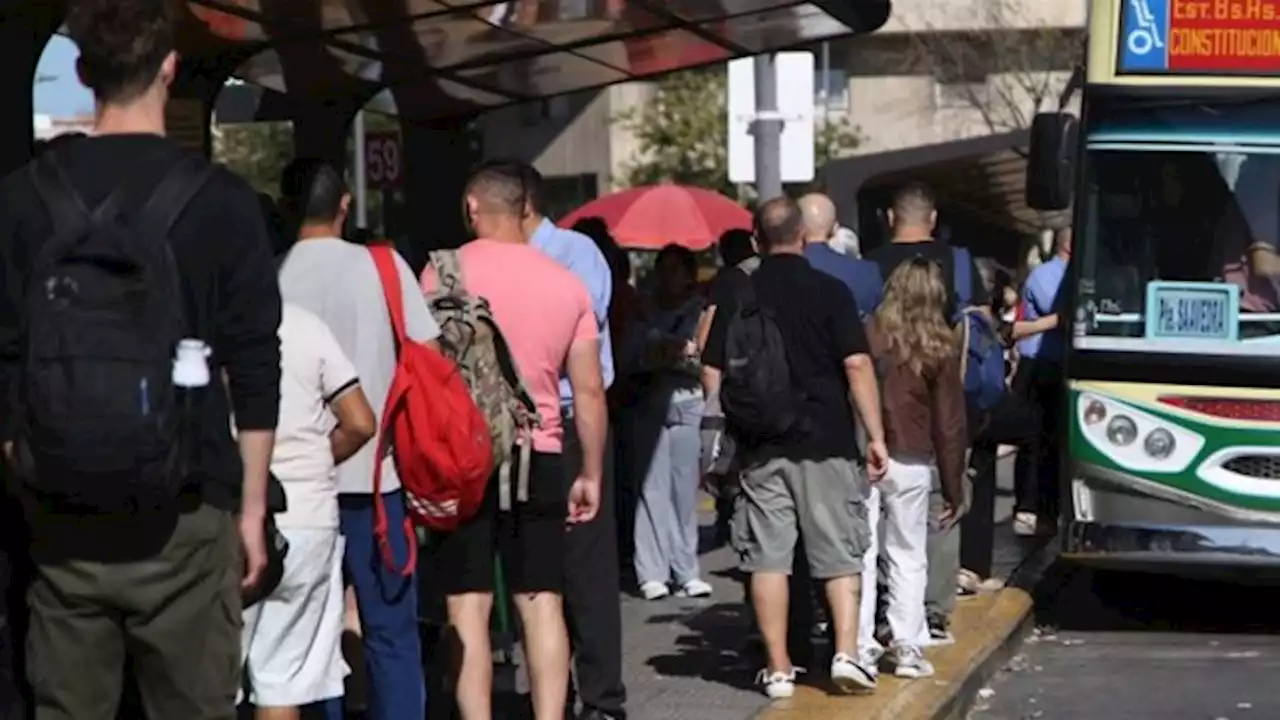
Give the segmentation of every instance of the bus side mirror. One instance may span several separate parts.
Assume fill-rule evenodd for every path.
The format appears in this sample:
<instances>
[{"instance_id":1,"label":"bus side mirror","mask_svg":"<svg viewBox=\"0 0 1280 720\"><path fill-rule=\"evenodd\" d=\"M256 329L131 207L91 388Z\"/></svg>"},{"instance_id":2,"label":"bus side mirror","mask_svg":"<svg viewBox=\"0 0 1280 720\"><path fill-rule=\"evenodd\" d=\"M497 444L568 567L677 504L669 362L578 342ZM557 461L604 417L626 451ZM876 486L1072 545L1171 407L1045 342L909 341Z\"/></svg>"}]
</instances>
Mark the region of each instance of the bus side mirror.
<instances>
[{"instance_id":1,"label":"bus side mirror","mask_svg":"<svg viewBox=\"0 0 1280 720\"><path fill-rule=\"evenodd\" d=\"M1072 203L1074 186L1079 127L1077 119L1072 115L1054 112L1037 114L1033 120L1030 133L1030 146L1026 174L1026 198L1029 208L1040 211L1059 211L1068 209Z\"/></svg>"}]
</instances>

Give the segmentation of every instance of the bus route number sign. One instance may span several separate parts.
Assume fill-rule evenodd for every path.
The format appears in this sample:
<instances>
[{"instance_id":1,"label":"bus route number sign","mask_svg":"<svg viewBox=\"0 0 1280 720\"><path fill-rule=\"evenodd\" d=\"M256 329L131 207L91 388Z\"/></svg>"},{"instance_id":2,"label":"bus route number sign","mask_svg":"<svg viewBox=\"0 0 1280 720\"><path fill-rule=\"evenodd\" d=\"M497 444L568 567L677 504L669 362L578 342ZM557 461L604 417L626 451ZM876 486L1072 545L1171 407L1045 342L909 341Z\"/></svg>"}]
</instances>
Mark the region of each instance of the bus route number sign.
<instances>
[{"instance_id":1,"label":"bus route number sign","mask_svg":"<svg viewBox=\"0 0 1280 720\"><path fill-rule=\"evenodd\" d=\"M1146 335L1148 339L1171 339L1232 341L1238 338L1239 301L1239 288L1233 284L1207 283L1153 282L1148 285L1146 311Z\"/></svg>"},{"instance_id":2,"label":"bus route number sign","mask_svg":"<svg viewBox=\"0 0 1280 720\"><path fill-rule=\"evenodd\" d=\"M402 177L401 137L395 133L367 133L365 141L366 177L370 186L383 189L395 188L400 185Z\"/></svg>"},{"instance_id":3,"label":"bus route number sign","mask_svg":"<svg viewBox=\"0 0 1280 720\"><path fill-rule=\"evenodd\" d=\"M1250 75L1280 72L1280 0L1123 0L1117 70L1123 74L1165 74Z\"/></svg>"}]
</instances>

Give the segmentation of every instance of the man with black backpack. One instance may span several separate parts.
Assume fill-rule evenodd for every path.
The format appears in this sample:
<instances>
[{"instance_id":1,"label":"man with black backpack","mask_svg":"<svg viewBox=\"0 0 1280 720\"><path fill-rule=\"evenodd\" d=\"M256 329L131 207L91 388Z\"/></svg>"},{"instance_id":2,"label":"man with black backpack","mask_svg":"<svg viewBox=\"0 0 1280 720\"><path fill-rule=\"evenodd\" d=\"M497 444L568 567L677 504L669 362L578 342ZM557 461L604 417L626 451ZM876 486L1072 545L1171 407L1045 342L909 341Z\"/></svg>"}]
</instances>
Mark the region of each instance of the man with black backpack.
<instances>
[{"instance_id":1,"label":"man with black backpack","mask_svg":"<svg viewBox=\"0 0 1280 720\"><path fill-rule=\"evenodd\" d=\"M831 677L844 692L874 687L871 670L858 665L856 644L862 557L870 542L864 503L868 479L873 482L883 474L887 461L874 366L854 299L845 284L812 268L805 259L801 212L794 201L782 196L763 203L756 213L756 240L765 257L735 295L717 307L704 353L704 384L708 392L719 392L729 432L736 438L743 462L741 495L734 521L742 569L751 574L751 596L769 659L759 679L770 699L792 696L796 671L787 648L789 575L797 542L802 536L812 577L825 582L836 640ZM866 476L860 464L855 416L866 430Z\"/></svg>"},{"instance_id":2,"label":"man with black backpack","mask_svg":"<svg viewBox=\"0 0 1280 720\"><path fill-rule=\"evenodd\" d=\"M268 470L278 409L280 303L267 235L256 196L242 180L165 140L164 110L177 68L174 40L177 6L163 0L78 0L70 5L66 28L80 50L79 77L95 93L97 121L93 135L52 151L5 180L0 188L0 391L5 400L2 440L30 521L32 562L28 668L36 719L114 717L126 663L130 665L151 718L232 718L239 681L241 591L256 584L266 565L265 517ZM234 409L239 453L231 438L230 410Z\"/></svg>"}]
</instances>

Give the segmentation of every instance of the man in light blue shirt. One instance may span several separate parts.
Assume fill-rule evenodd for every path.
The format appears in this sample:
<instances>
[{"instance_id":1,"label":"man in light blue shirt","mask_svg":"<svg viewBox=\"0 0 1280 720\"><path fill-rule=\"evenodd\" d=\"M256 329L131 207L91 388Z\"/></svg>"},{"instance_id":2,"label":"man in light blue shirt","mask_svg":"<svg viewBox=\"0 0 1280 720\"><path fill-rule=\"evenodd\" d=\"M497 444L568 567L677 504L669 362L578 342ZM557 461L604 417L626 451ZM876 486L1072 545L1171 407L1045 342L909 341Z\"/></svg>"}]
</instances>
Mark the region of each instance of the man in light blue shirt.
<instances>
[{"instance_id":1,"label":"man in light blue shirt","mask_svg":"<svg viewBox=\"0 0 1280 720\"><path fill-rule=\"evenodd\" d=\"M1059 291L1064 279L1071 250L1071 233L1068 228L1057 231L1055 243L1055 256L1033 270L1026 281L1022 294L1023 306L1022 321L1029 324L1056 314ZM1019 356L1024 359L1034 358L1044 362L1061 363L1063 355L1061 327L1054 327L1044 331L1029 335L1018 342Z\"/></svg>"},{"instance_id":2,"label":"man in light blue shirt","mask_svg":"<svg viewBox=\"0 0 1280 720\"><path fill-rule=\"evenodd\" d=\"M578 717L583 720L624 720L626 691L622 680L620 590L611 454L607 449L601 495L601 510L592 522L571 526L566 535L564 606L575 654L577 690L584 708ZM591 238L576 231L559 228L545 216L542 175L530 165L521 164L528 206L524 229L532 245L546 253L582 280L591 298L600 333L600 362L606 389L615 377L608 318L613 278L607 259ZM564 440L564 455L573 477L578 469L572 457L578 445L568 423ZM560 378L560 389L563 413L572 411L572 393L566 378Z\"/></svg>"}]
</instances>

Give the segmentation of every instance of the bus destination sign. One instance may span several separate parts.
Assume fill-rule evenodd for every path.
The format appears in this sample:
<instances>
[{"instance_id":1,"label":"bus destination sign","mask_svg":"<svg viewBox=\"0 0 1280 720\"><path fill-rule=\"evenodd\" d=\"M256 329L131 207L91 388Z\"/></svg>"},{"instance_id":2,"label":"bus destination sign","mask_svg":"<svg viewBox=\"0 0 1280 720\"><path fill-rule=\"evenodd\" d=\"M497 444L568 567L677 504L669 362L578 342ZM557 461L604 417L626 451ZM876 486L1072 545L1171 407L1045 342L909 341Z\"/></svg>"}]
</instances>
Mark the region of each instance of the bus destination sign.
<instances>
[{"instance_id":1,"label":"bus destination sign","mask_svg":"<svg viewBox=\"0 0 1280 720\"><path fill-rule=\"evenodd\" d=\"M1198 74L1253 75L1280 73L1280 0L1124 0L1122 12L1118 72L1135 74Z\"/></svg>"}]
</instances>

